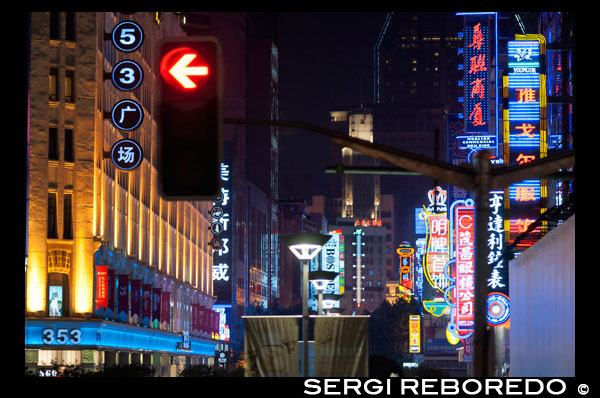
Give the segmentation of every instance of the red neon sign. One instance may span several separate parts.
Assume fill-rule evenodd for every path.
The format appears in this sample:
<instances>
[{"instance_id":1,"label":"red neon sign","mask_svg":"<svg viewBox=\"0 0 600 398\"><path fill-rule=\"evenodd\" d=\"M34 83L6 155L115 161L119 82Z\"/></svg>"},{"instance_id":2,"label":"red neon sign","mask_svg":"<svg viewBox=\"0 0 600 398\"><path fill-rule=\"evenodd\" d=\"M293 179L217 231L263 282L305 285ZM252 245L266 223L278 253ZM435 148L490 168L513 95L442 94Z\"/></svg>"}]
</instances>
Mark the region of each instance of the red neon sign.
<instances>
[{"instance_id":1,"label":"red neon sign","mask_svg":"<svg viewBox=\"0 0 600 398\"><path fill-rule=\"evenodd\" d=\"M455 321L458 332L469 332L474 330L474 298L475 238L475 210L473 206L456 206L455 213L456 226L455 231L456 253L456 294Z\"/></svg>"}]
</instances>

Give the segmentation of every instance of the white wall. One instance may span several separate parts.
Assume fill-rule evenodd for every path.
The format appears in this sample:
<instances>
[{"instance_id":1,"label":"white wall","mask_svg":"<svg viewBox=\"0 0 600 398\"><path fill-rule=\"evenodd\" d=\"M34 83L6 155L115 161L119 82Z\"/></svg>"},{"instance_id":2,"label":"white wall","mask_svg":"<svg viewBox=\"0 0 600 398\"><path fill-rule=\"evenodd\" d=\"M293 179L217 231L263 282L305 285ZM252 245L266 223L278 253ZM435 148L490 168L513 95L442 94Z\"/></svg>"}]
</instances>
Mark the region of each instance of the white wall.
<instances>
[{"instance_id":1,"label":"white wall","mask_svg":"<svg viewBox=\"0 0 600 398\"><path fill-rule=\"evenodd\" d=\"M575 377L575 216L573 215L561 225L551 231L538 242L509 263L509 281L511 310L510 329L510 357L511 377Z\"/></svg>"}]
</instances>

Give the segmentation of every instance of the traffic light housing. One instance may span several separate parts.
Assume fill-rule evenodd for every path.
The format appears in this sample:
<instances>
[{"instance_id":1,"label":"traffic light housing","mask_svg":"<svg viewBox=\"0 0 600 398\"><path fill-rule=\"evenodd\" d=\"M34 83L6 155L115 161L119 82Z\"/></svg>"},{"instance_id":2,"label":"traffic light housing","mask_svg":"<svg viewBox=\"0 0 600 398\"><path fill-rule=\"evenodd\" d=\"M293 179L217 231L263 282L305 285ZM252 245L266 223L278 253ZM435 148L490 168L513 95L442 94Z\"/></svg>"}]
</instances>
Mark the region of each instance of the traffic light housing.
<instances>
[{"instance_id":1,"label":"traffic light housing","mask_svg":"<svg viewBox=\"0 0 600 398\"><path fill-rule=\"evenodd\" d=\"M214 199L220 192L220 164L222 157L222 53L219 41L213 37L203 36L172 39L165 39L159 43L158 60L158 111L157 120L158 132L157 153L158 185L161 196L168 200L199 200Z\"/></svg>"}]
</instances>

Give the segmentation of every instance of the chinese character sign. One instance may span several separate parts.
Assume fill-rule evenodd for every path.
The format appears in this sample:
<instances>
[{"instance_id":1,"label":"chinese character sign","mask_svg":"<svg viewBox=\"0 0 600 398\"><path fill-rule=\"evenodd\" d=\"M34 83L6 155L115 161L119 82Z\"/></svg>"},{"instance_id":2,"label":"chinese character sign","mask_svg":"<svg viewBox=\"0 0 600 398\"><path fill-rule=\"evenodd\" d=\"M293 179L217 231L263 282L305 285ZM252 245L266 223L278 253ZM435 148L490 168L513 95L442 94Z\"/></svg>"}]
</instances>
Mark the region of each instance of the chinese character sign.
<instances>
[{"instance_id":1,"label":"chinese character sign","mask_svg":"<svg viewBox=\"0 0 600 398\"><path fill-rule=\"evenodd\" d=\"M488 133L489 129L489 74L491 69L490 65L489 50L489 30L486 19L480 18L476 18L473 20L469 20L465 26L464 31L464 66L465 76L464 83L465 95L464 99L465 105L465 132L470 133Z\"/></svg>"},{"instance_id":2,"label":"chinese character sign","mask_svg":"<svg viewBox=\"0 0 600 398\"><path fill-rule=\"evenodd\" d=\"M456 329L459 333L464 332L471 332L474 328L474 297L475 265L475 210L474 206L459 206L454 207L454 224L455 229L454 233L455 255L455 297L454 318Z\"/></svg>"},{"instance_id":3,"label":"chinese character sign","mask_svg":"<svg viewBox=\"0 0 600 398\"><path fill-rule=\"evenodd\" d=\"M233 284L232 267L232 238L233 222L232 217L233 213L232 198L232 177L231 146L225 143L224 154L224 162L220 164L221 186L221 191L219 197L214 201L211 211L212 222L211 229L214 238L218 239L221 243L215 247L214 246L212 276L214 293L217 297L217 304L231 304Z\"/></svg>"},{"instance_id":4,"label":"chinese character sign","mask_svg":"<svg viewBox=\"0 0 600 398\"><path fill-rule=\"evenodd\" d=\"M505 130L505 138L509 144L509 150L506 155L509 165L524 165L545 156L547 149L545 123L542 114L541 104L545 102L545 90L541 87L540 76L541 65L540 58L543 40L521 40L509 41L507 45L508 59L508 72L507 76L508 90L508 131ZM509 186L510 230L510 242L527 230L528 226L536 220L545 204L545 181L535 180L525 180ZM532 243L522 242L522 244L529 245ZM530 38L522 35L520 38Z\"/></svg>"},{"instance_id":5,"label":"chinese character sign","mask_svg":"<svg viewBox=\"0 0 600 398\"><path fill-rule=\"evenodd\" d=\"M444 273L444 268L449 259L448 245L449 231L447 213L433 214L424 209L424 216L426 220L427 232L427 243L424 272L427 279L431 286L442 292L448 287L448 280Z\"/></svg>"},{"instance_id":6,"label":"chinese character sign","mask_svg":"<svg viewBox=\"0 0 600 398\"><path fill-rule=\"evenodd\" d=\"M108 307L108 265L97 265L96 268L96 301L95 310L102 308L107 309Z\"/></svg>"},{"instance_id":7,"label":"chinese character sign","mask_svg":"<svg viewBox=\"0 0 600 398\"><path fill-rule=\"evenodd\" d=\"M420 327L420 315L409 315L409 353L420 353L420 332L421 334Z\"/></svg>"}]
</instances>

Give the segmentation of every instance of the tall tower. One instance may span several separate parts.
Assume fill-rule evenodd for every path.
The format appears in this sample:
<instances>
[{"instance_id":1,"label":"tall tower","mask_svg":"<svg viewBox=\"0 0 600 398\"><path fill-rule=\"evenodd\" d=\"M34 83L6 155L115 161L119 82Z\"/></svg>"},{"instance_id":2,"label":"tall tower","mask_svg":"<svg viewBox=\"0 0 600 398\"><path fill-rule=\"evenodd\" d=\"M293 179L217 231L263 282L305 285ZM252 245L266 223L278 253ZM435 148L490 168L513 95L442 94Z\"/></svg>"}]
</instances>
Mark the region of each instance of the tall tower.
<instances>
[{"instance_id":1,"label":"tall tower","mask_svg":"<svg viewBox=\"0 0 600 398\"><path fill-rule=\"evenodd\" d=\"M381 219L380 202L380 175L362 174L344 174L342 192L343 198L342 217L358 219L376 223ZM372 111L362 107L343 112L331 112L333 122L347 122L349 136L373 143L373 116ZM379 161L344 146L342 150L342 161L345 166L378 166Z\"/></svg>"}]
</instances>

